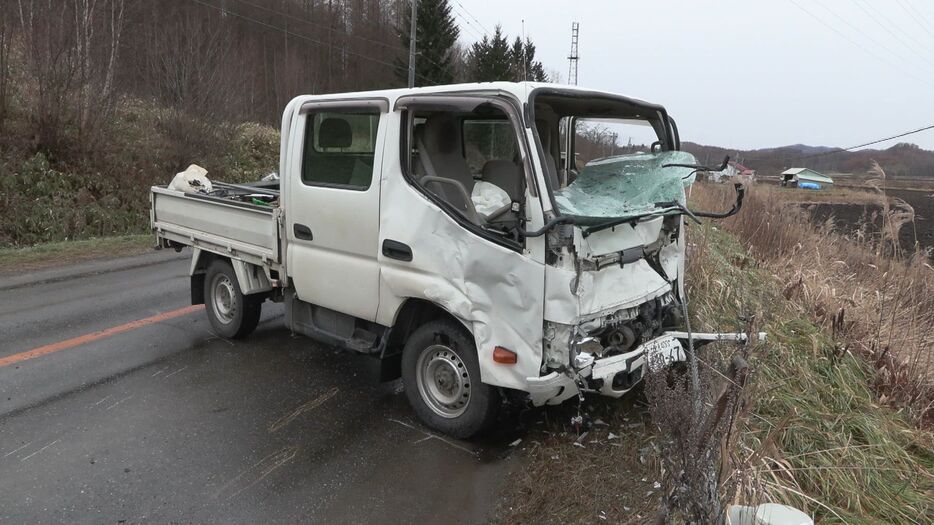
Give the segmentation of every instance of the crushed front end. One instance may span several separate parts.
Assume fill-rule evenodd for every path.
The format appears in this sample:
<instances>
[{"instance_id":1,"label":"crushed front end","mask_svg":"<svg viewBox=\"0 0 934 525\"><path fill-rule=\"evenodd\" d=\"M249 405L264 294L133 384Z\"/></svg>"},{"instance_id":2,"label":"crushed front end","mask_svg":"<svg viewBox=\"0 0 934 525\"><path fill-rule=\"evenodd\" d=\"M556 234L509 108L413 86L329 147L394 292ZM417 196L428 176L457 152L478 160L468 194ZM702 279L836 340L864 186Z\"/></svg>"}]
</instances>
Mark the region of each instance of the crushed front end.
<instances>
[{"instance_id":1,"label":"crushed front end","mask_svg":"<svg viewBox=\"0 0 934 525\"><path fill-rule=\"evenodd\" d=\"M540 378L528 378L533 404L556 404L587 391L614 397L622 396L640 382L650 365L685 359L685 354L680 340L666 332L682 329L683 323L680 284L683 261L682 222L680 216L659 216L646 220L627 223L585 236L587 230L571 226L557 228L548 236L550 262L546 270L546 304L545 309L543 361Z\"/></svg>"},{"instance_id":2,"label":"crushed front end","mask_svg":"<svg viewBox=\"0 0 934 525\"><path fill-rule=\"evenodd\" d=\"M558 226L547 234L545 317L543 329L543 360L539 378L527 378L533 404L556 404L589 391L618 398L633 388L649 370L687 359L683 284L685 249L684 231L686 210L684 187L690 184L693 171L666 169L671 163L691 163L694 157L682 152L664 152L657 154L626 155L600 160L584 168L573 184L555 194L559 209L579 214L572 223ZM708 340L722 339L745 340L744 333L699 334L695 339ZM649 176L653 183L629 183Z\"/></svg>"}]
</instances>

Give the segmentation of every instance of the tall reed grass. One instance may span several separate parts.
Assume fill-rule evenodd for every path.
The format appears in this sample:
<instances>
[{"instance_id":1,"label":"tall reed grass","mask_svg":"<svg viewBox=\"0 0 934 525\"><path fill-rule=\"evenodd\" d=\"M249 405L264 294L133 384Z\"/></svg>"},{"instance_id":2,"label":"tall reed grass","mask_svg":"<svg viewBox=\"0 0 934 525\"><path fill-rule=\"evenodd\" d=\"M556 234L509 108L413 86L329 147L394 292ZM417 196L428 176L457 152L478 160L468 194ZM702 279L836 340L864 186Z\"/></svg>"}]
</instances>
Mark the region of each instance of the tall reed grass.
<instances>
[{"instance_id":1,"label":"tall reed grass","mask_svg":"<svg viewBox=\"0 0 934 525\"><path fill-rule=\"evenodd\" d=\"M690 230L687 283L692 315L699 330L743 329L758 322L768 335L767 341L748 348L749 378L736 405L736 440L726 433L722 440L720 490L723 505L774 502L789 504L807 512L820 523L874 524L887 523L925 524L934 522L934 435L908 421L904 414L880 405L878 390L873 388L878 369L857 351L850 351L830 327L822 328L813 315L816 300L810 284L794 294L788 294L788 279L771 261L750 257L749 243L722 229L723 223L708 222ZM704 348L703 359L708 364L733 351L726 343ZM814 301L802 301L804 292Z\"/></svg>"},{"instance_id":2,"label":"tall reed grass","mask_svg":"<svg viewBox=\"0 0 934 525\"><path fill-rule=\"evenodd\" d=\"M850 237L834 230L831 221L815 225L808 213L785 197L789 193L779 188L759 185L751 188L741 213L721 223L724 228L735 235L751 254L780 281L785 298L806 307L816 322L826 328L841 354L849 352L866 360L874 369L872 384L880 402L905 412L911 421L927 429L934 425L934 290L934 269L928 252L904 253L898 249L898 230L915 219L909 205L888 198L880 188L877 193L884 214L882 230L877 234ZM691 197L695 208L716 209L728 207L733 193L723 185L697 184ZM878 178L884 178L884 172L878 167Z\"/></svg>"}]
</instances>

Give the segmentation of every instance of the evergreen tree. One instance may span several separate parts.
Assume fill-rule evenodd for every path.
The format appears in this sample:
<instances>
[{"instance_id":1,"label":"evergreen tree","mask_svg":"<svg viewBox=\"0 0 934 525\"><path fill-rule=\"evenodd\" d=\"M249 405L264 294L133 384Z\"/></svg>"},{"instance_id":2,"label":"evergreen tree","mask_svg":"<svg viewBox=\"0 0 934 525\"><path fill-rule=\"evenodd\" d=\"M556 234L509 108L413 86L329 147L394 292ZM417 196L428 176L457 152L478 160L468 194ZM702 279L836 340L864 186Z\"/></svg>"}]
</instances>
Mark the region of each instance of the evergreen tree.
<instances>
[{"instance_id":1,"label":"evergreen tree","mask_svg":"<svg viewBox=\"0 0 934 525\"><path fill-rule=\"evenodd\" d=\"M480 41L473 44L469 54L470 80L476 82L512 80L514 76L514 64L510 47L506 37L503 33L501 27L497 25L492 37L485 37Z\"/></svg>"},{"instance_id":2,"label":"evergreen tree","mask_svg":"<svg viewBox=\"0 0 934 525\"><path fill-rule=\"evenodd\" d=\"M512 80L517 81L525 81L545 82L548 80L542 64L535 60L535 46L529 38L527 37L524 45L519 37L516 38L510 51L510 55L513 62L513 69Z\"/></svg>"},{"instance_id":3,"label":"evergreen tree","mask_svg":"<svg viewBox=\"0 0 934 525\"><path fill-rule=\"evenodd\" d=\"M460 32L453 15L451 6L447 0L418 0L416 23L416 72L415 85L420 86L452 83L455 73L455 46ZM411 13L410 7L406 1L404 11L403 23L399 30L400 41L405 49L409 48ZM406 84L408 80L408 54L396 61L396 76Z\"/></svg>"},{"instance_id":4,"label":"evergreen tree","mask_svg":"<svg viewBox=\"0 0 934 525\"><path fill-rule=\"evenodd\" d=\"M468 80L477 82L496 81L529 81L544 82L548 80L541 62L535 60L535 46L528 37L524 44L518 36L510 47L507 37L502 31L501 27L497 26L492 37L485 37L471 47L468 58L469 70Z\"/></svg>"}]
</instances>

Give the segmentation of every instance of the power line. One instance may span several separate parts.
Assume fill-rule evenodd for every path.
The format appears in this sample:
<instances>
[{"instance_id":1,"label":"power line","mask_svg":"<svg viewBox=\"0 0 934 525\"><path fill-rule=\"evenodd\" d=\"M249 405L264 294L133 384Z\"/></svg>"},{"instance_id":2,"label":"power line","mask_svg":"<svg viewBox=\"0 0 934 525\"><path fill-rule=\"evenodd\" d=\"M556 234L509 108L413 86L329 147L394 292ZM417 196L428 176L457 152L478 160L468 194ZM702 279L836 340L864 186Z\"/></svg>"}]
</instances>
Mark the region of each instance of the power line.
<instances>
[{"instance_id":1,"label":"power line","mask_svg":"<svg viewBox=\"0 0 934 525\"><path fill-rule=\"evenodd\" d=\"M252 18L220 7L200 0L191 0L192 2L220 11L229 15L249 21L284 33L309 42L324 46L328 46L328 43L300 34L289 31L287 29ZM389 67L396 68L396 64L377 59L365 54L359 53L346 49L339 49L343 52L366 60L385 65ZM417 73L416 74L419 78L431 83L431 80Z\"/></svg>"},{"instance_id":2,"label":"power line","mask_svg":"<svg viewBox=\"0 0 934 525\"><path fill-rule=\"evenodd\" d=\"M455 9L452 9L453 14L466 23L466 28L470 29L474 36L477 36L481 41L488 36L475 28L474 28L470 21L463 15Z\"/></svg>"},{"instance_id":3,"label":"power line","mask_svg":"<svg viewBox=\"0 0 934 525\"><path fill-rule=\"evenodd\" d=\"M490 31L469 11L463 5L459 0L454 0L457 5L469 16L470 16L483 31L486 35L490 35Z\"/></svg>"},{"instance_id":4,"label":"power line","mask_svg":"<svg viewBox=\"0 0 934 525\"><path fill-rule=\"evenodd\" d=\"M906 0L904 4L902 0L896 0L899 5L908 15L916 23L934 39L934 34L929 27L924 16L912 5Z\"/></svg>"},{"instance_id":5,"label":"power line","mask_svg":"<svg viewBox=\"0 0 934 525\"><path fill-rule=\"evenodd\" d=\"M911 0L904 0L914 13L916 13L919 18L928 26L932 25L931 23L923 13L914 6Z\"/></svg>"},{"instance_id":6,"label":"power line","mask_svg":"<svg viewBox=\"0 0 934 525\"><path fill-rule=\"evenodd\" d=\"M835 33L877 60L884 63L910 77L918 81L934 87L934 83L917 76L913 73L904 69L897 65L878 55L855 40L854 40L804 7L795 0L788 0L799 9L812 18Z\"/></svg>"},{"instance_id":7,"label":"power line","mask_svg":"<svg viewBox=\"0 0 934 525\"><path fill-rule=\"evenodd\" d=\"M898 52L894 51L886 45L873 38L873 37L855 26L847 19L839 15L834 11L826 6L819 0L814 0L814 2L838 20L842 22L851 29L867 39L878 47L888 52L896 58L902 58Z\"/></svg>"},{"instance_id":8,"label":"power line","mask_svg":"<svg viewBox=\"0 0 934 525\"><path fill-rule=\"evenodd\" d=\"M900 138L929 130L934 129L934 124L879 139L853 146L802 156L791 159L793 161L803 160L835 154L862 148L895 139ZM762 160L766 157L759 157L754 159L746 159L749 160Z\"/></svg>"},{"instance_id":9,"label":"power line","mask_svg":"<svg viewBox=\"0 0 934 525\"><path fill-rule=\"evenodd\" d=\"M930 64L934 65L934 62L925 54L919 51L903 39L901 35L890 29L887 24L893 25L897 31L898 27L897 24L892 23L890 19L870 4L863 5L862 1L856 0L852 0L869 18L890 35L908 49ZM866 9L867 7L875 13L875 16ZM886 24L881 23L880 18L888 23Z\"/></svg>"},{"instance_id":10,"label":"power line","mask_svg":"<svg viewBox=\"0 0 934 525\"><path fill-rule=\"evenodd\" d=\"M934 129L934 124L923 127L884 138L874 140L869 142L829 152L824 152L807 156L801 158L812 158L837 153L844 151L849 151L873 145L890 140L896 139L929 130Z\"/></svg>"}]
</instances>

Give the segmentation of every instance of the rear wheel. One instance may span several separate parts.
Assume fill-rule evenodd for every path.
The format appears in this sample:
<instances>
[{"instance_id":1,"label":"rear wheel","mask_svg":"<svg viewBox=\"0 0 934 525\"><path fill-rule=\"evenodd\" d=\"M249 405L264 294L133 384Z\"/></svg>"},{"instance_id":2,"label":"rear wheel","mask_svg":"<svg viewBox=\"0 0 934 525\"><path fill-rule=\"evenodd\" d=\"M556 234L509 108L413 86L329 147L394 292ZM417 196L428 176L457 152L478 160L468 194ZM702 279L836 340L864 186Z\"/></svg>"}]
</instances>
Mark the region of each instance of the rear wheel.
<instances>
[{"instance_id":1,"label":"rear wheel","mask_svg":"<svg viewBox=\"0 0 934 525\"><path fill-rule=\"evenodd\" d=\"M426 323L411 334L403 350L402 373L406 394L410 403L420 418L427 426L457 438L466 438L476 435L488 427L495 419L500 403L499 392L493 387L481 383L477 351L472 339L463 327L451 320L439 320Z\"/></svg>"},{"instance_id":2,"label":"rear wheel","mask_svg":"<svg viewBox=\"0 0 934 525\"><path fill-rule=\"evenodd\" d=\"M211 264L205 277L204 286L205 309L213 329L218 335L227 338L243 338L250 334L256 327L259 321L262 303L265 298L261 295L243 295L231 264L227 260L218 259Z\"/></svg>"}]
</instances>

